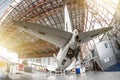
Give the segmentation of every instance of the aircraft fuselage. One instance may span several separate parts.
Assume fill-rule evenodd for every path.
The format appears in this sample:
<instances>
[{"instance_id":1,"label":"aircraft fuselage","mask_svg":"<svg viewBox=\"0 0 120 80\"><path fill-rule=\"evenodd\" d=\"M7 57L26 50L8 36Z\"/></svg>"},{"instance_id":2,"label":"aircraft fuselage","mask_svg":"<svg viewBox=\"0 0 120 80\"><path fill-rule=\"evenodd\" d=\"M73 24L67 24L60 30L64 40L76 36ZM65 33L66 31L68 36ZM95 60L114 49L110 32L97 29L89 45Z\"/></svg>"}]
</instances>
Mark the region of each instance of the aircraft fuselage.
<instances>
[{"instance_id":1,"label":"aircraft fuselage","mask_svg":"<svg viewBox=\"0 0 120 80\"><path fill-rule=\"evenodd\" d=\"M63 70L67 68L72 62L75 56L75 51L77 47L76 35L77 36L78 35L78 31L75 29L73 32L73 36L72 34L71 38L67 44L63 47L62 47L58 53L57 57L58 63L57 61L57 66L56 70Z\"/></svg>"}]
</instances>

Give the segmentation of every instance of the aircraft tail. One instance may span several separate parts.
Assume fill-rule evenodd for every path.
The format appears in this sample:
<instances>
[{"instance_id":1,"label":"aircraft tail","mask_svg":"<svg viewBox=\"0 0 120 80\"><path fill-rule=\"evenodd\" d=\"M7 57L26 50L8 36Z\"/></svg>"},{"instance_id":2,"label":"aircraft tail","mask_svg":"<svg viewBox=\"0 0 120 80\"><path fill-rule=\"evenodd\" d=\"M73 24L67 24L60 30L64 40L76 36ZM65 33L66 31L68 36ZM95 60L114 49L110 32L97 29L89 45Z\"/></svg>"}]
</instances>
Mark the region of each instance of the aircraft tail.
<instances>
[{"instance_id":1,"label":"aircraft tail","mask_svg":"<svg viewBox=\"0 0 120 80\"><path fill-rule=\"evenodd\" d=\"M69 13L69 12L66 4L64 10L64 15L65 27L65 31L70 32L72 32L72 25Z\"/></svg>"}]
</instances>

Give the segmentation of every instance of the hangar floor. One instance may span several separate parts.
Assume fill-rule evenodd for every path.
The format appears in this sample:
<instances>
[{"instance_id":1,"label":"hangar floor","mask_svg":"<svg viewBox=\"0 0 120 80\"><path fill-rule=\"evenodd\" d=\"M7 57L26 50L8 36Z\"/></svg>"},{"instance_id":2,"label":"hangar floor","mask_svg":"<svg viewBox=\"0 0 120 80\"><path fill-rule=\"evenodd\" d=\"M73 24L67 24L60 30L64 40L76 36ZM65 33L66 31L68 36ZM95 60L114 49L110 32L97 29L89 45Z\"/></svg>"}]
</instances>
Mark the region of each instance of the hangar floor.
<instances>
[{"instance_id":1,"label":"hangar floor","mask_svg":"<svg viewBox=\"0 0 120 80\"><path fill-rule=\"evenodd\" d=\"M97 72L91 71L93 72L88 72L80 74L69 73L67 74L57 74L49 73L41 72L37 72L33 74L34 73L27 73L23 72L25 73L15 74L9 74L9 78L10 77L14 80L119 80L120 78L120 72Z\"/></svg>"}]
</instances>

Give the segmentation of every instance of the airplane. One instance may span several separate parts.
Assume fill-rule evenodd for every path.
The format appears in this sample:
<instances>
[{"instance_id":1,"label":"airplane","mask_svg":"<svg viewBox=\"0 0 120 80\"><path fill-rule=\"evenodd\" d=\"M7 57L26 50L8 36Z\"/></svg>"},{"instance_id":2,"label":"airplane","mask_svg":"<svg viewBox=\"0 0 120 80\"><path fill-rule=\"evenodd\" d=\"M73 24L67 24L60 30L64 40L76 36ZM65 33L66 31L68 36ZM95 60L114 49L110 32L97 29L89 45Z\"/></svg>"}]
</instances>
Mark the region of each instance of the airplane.
<instances>
[{"instance_id":1,"label":"airplane","mask_svg":"<svg viewBox=\"0 0 120 80\"><path fill-rule=\"evenodd\" d=\"M85 32L80 32L76 29L73 30L72 27L71 19L70 18L68 9L66 5L65 4L64 11L65 31L63 30L57 29L47 26L37 23L33 23L24 21L18 21L20 20L15 21L14 19L14 25L18 28L22 29L23 31L31 34L32 35L36 36L38 38L42 39L55 45L59 47L60 47L60 49L57 55L58 56L54 55L56 57L57 63L57 68L55 70L57 71L64 70L71 64L74 59L78 60L77 59L78 54L79 56L80 49L79 51L80 44L84 43L85 42L89 41L102 34L107 32L108 31L112 29L112 27L109 27L98 29Z\"/></svg>"}]
</instances>

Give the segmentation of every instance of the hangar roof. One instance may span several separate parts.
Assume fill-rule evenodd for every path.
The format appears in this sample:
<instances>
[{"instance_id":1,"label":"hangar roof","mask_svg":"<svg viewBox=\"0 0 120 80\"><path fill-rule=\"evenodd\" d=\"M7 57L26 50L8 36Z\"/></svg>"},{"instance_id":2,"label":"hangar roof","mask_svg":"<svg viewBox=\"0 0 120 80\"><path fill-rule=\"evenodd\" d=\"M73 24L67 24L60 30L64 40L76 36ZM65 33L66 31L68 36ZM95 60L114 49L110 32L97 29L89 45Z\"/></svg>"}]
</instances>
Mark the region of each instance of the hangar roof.
<instances>
[{"instance_id":1,"label":"hangar roof","mask_svg":"<svg viewBox=\"0 0 120 80\"><path fill-rule=\"evenodd\" d=\"M12 4L8 7L4 13L4 14L0 19L1 19L0 24L1 24L0 31L0 44L5 47L19 54L19 56L23 58L26 57L35 57L52 56L53 53L57 53L59 49L58 47L47 42L41 39L39 39L34 36L24 32L16 28L13 24L13 20L21 20L38 23L52 27L58 29L64 30L64 14L63 9L64 11L64 5L67 4L68 6L72 22L73 28L77 29L82 32L85 31L86 31L100 27L114 26L119 15L117 15L119 12L117 5L119 5L117 0L115 1L117 2L113 2L110 0L66 0L20 0L17 2L12 2ZM83 51L88 50L93 44L96 41L91 41L91 42L83 44L82 52ZM102 37L102 36L97 38L99 41Z\"/></svg>"}]
</instances>

